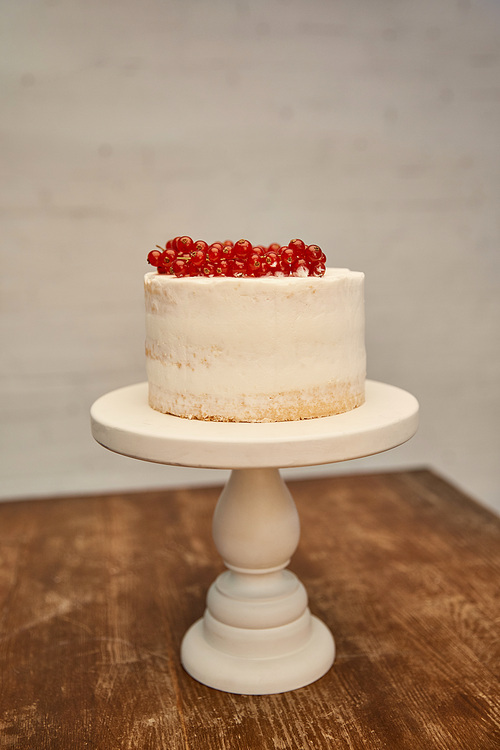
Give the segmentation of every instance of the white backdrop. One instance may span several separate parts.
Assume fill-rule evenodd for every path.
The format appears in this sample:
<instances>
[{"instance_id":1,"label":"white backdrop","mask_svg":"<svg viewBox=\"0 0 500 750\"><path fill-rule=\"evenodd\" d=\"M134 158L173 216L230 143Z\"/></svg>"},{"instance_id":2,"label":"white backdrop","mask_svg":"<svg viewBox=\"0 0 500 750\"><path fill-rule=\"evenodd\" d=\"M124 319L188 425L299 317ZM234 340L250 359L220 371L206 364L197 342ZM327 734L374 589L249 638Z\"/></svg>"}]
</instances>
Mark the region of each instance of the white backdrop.
<instances>
[{"instance_id":1,"label":"white backdrop","mask_svg":"<svg viewBox=\"0 0 500 750\"><path fill-rule=\"evenodd\" d=\"M294 235L323 246L330 264L365 271L369 376L413 391L421 402L421 427L413 441L386 454L342 465L292 472L286 476L430 466L489 506L500 508L499 430L500 52L500 4L492 0L404 0L218 1L18 0L2 3L2 181L0 201L1 237L1 414L0 491L3 498L220 482L225 473L144 464L104 451L90 437L88 411L93 400L108 390L144 379L142 279L147 251L172 235L183 234L210 239L247 237L257 242L286 241Z\"/></svg>"}]
</instances>

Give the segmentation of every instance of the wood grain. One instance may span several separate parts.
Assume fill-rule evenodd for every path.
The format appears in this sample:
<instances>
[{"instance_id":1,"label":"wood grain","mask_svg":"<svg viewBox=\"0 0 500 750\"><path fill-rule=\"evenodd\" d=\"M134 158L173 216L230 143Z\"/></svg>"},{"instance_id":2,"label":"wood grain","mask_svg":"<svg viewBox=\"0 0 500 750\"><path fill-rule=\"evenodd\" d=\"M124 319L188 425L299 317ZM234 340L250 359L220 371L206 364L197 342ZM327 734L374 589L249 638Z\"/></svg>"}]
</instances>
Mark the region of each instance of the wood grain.
<instances>
[{"instance_id":1,"label":"wood grain","mask_svg":"<svg viewBox=\"0 0 500 750\"><path fill-rule=\"evenodd\" d=\"M203 612L206 590L222 566L211 539L211 518L219 492L218 488L54 499L0 505L0 747L44 750L115 749L222 750L303 750L307 748L364 748L492 750L500 745L500 669L499 614L500 522L493 516L428 470L330 478L290 483L302 522L301 544L290 565L307 587L312 611L326 622L336 637L337 659L330 673L311 686L278 696L233 696L202 686L186 675L178 660L182 633Z\"/></svg>"}]
</instances>

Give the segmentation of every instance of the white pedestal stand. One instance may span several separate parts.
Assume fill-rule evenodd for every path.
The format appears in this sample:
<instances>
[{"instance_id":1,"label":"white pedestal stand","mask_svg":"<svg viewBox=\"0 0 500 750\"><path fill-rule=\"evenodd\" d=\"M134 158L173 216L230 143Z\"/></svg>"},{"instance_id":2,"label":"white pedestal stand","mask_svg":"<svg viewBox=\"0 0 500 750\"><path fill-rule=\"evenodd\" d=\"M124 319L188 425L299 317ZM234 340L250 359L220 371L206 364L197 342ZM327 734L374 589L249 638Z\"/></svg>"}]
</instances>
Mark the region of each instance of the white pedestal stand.
<instances>
[{"instance_id":1,"label":"white pedestal stand","mask_svg":"<svg viewBox=\"0 0 500 750\"><path fill-rule=\"evenodd\" d=\"M299 541L299 521L294 502L279 473L279 468L323 464L357 458L390 449L408 440L417 431L418 403L412 395L393 386L368 380L364 405L348 413L320 419L275 423L213 423L182 419L156 412L148 406L146 382L114 391L97 400L91 408L92 434L98 442L111 450L135 458L168 464L208 468L232 469L230 478L220 497L213 519L214 540L228 570L220 575L209 589L204 617L189 629L182 642L181 659L186 671L200 682L223 691L245 694L271 694L295 689L313 682L327 672L334 660L335 650L333 638L327 627L309 612L306 590L295 575L285 569Z\"/></svg>"}]
</instances>

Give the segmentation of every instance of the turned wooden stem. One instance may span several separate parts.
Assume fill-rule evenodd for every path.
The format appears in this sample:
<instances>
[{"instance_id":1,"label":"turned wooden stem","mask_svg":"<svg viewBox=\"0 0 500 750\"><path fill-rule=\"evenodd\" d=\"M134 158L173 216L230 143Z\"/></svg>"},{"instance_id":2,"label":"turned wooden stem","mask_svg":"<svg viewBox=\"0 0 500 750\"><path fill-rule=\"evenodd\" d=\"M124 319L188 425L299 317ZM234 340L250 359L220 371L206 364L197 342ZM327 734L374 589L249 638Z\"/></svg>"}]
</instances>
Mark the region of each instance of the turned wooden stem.
<instances>
[{"instance_id":1,"label":"turned wooden stem","mask_svg":"<svg viewBox=\"0 0 500 750\"><path fill-rule=\"evenodd\" d=\"M278 470L273 468L259 468L257 469L237 469L232 471L230 478L218 501L213 520L213 535L216 546L226 565L233 570L249 571L254 570L259 572L282 569L287 565L298 544L300 533L299 517L293 499Z\"/></svg>"}]
</instances>

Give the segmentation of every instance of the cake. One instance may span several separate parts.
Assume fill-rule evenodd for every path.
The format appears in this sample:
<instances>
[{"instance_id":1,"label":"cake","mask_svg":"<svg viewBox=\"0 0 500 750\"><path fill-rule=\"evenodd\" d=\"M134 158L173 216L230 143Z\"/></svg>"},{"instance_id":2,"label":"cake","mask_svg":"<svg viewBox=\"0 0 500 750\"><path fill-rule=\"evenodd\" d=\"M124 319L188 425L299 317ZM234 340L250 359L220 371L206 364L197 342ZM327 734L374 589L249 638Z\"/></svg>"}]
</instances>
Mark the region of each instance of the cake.
<instances>
[{"instance_id":1,"label":"cake","mask_svg":"<svg viewBox=\"0 0 500 750\"><path fill-rule=\"evenodd\" d=\"M265 267L266 275L215 275L203 273L188 275L187 267L176 275L169 267L161 269L159 254L148 259L159 268L145 275L146 331L146 363L150 406L155 410L185 418L214 421L269 422L317 418L349 411L364 403L366 364L364 337L364 274L343 268L322 268L319 275L314 273L315 266L294 265L282 272L278 265L271 274Z\"/></svg>"}]
</instances>

